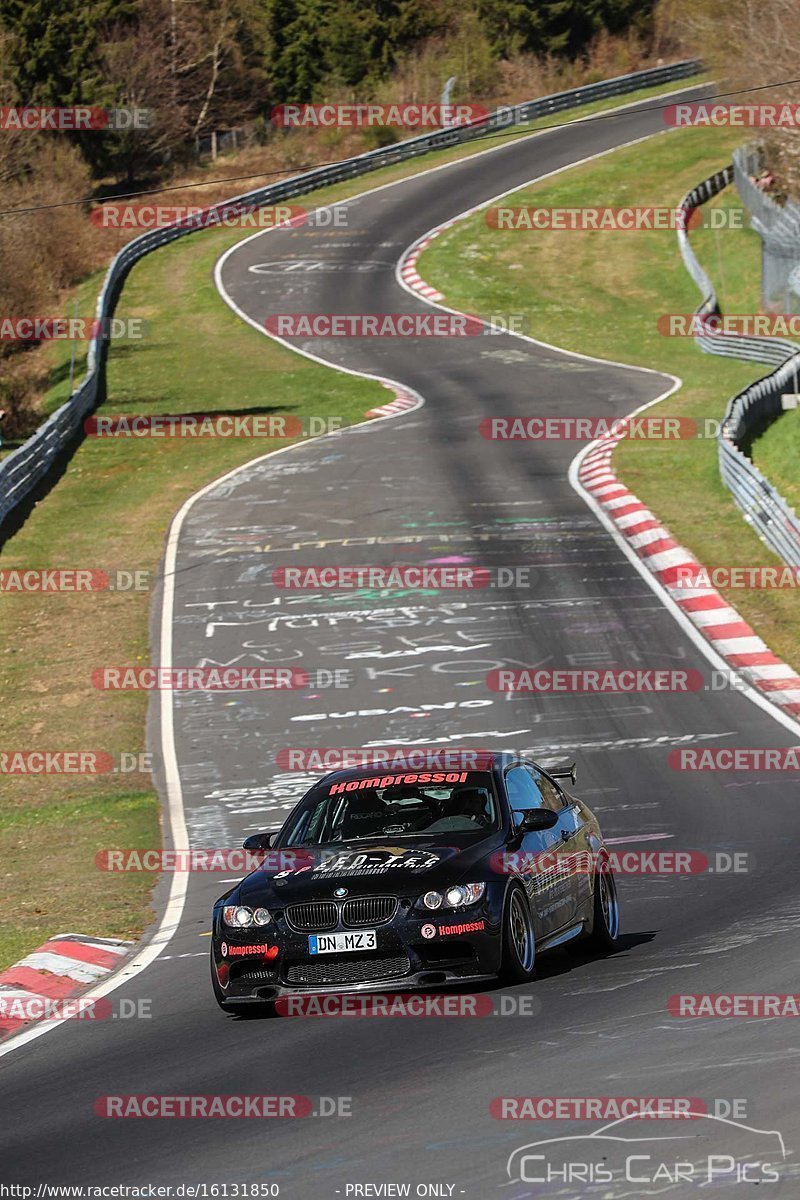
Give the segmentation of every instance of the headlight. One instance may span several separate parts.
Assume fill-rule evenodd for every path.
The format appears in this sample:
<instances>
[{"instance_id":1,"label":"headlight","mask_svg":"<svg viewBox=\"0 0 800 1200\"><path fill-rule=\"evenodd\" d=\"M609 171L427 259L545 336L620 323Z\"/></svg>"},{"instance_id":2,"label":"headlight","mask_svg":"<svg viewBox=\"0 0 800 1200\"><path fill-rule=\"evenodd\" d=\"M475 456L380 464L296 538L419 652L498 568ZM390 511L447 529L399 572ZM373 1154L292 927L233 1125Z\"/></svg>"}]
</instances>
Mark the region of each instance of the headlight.
<instances>
[{"instance_id":1,"label":"headlight","mask_svg":"<svg viewBox=\"0 0 800 1200\"><path fill-rule=\"evenodd\" d=\"M261 926L271 923L271 916L267 909L258 908L254 911L248 907L235 905L223 907L223 923L232 928L247 928L255 924Z\"/></svg>"},{"instance_id":2,"label":"headlight","mask_svg":"<svg viewBox=\"0 0 800 1200\"><path fill-rule=\"evenodd\" d=\"M443 906L453 908L474 904L483 897L486 887L486 883L471 883L469 884L456 885L447 889L443 896L440 892L427 892L422 899L422 903L425 908L432 909L437 909Z\"/></svg>"}]
</instances>

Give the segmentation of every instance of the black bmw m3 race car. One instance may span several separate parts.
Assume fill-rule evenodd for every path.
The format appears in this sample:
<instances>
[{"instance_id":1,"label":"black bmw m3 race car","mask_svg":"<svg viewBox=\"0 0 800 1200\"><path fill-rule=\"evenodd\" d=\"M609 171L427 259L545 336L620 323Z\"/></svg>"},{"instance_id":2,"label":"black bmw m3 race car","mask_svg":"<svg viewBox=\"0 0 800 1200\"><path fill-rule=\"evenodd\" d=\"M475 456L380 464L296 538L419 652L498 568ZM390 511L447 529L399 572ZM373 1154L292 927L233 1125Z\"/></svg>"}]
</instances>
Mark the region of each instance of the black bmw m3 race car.
<instances>
[{"instance_id":1,"label":"black bmw m3 race car","mask_svg":"<svg viewBox=\"0 0 800 1200\"><path fill-rule=\"evenodd\" d=\"M506 753L460 752L456 769L388 769L365 766L338 770L319 780L296 806L280 830L252 835L243 848L263 856L260 865L217 901L213 913L211 972L215 997L224 1010L309 993L405 990L499 977L505 983L523 983L533 976L537 952L569 942L603 952L614 949L619 937L619 907L609 855L593 812L563 788L561 780L574 778L574 771L548 772L532 761ZM407 752L403 761L424 761L425 751Z\"/></svg>"}]
</instances>

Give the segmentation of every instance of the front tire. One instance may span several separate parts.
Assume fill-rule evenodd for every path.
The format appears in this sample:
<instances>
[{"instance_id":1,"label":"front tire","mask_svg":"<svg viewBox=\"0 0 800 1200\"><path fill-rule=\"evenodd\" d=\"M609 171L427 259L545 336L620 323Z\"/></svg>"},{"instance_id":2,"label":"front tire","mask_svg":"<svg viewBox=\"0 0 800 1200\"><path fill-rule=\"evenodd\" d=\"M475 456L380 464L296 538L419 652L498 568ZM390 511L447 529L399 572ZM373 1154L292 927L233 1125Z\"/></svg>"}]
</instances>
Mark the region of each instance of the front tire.
<instances>
[{"instance_id":1,"label":"front tire","mask_svg":"<svg viewBox=\"0 0 800 1200\"><path fill-rule=\"evenodd\" d=\"M510 892L503 920L502 937L502 956L500 978L505 984L517 984L529 982L534 975L536 954L534 929L529 906L525 894L521 888L515 886Z\"/></svg>"}]
</instances>

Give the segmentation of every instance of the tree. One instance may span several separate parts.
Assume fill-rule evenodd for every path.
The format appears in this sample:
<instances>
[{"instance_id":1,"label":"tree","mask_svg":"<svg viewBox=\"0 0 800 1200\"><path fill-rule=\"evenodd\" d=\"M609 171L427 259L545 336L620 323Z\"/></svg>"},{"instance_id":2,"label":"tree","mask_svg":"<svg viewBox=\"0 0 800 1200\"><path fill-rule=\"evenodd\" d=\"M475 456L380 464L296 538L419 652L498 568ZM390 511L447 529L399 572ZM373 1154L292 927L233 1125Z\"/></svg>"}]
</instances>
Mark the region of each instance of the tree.
<instances>
[{"instance_id":1,"label":"tree","mask_svg":"<svg viewBox=\"0 0 800 1200\"><path fill-rule=\"evenodd\" d=\"M511 0L507 5L501 0L477 0L480 17L498 53L503 57L522 52L544 55L556 55L572 59L584 52L595 36L603 30L615 34L634 28L641 33L648 27L652 19L654 0Z\"/></svg>"},{"instance_id":2,"label":"tree","mask_svg":"<svg viewBox=\"0 0 800 1200\"><path fill-rule=\"evenodd\" d=\"M266 26L260 0L91 0L88 5L57 7L49 0L0 0L0 27L6 30L10 46L9 80L15 104L92 105L108 108L140 108L153 113L149 128L85 133L76 136L95 173L122 172L130 177L147 166L159 164L200 131L243 122L266 104L264 63Z\"/></svg>"},{"instance_id":3,"label":"tree","mask_svg":"<svg viewBox=\"0 0 800 1200\"><path fill-rule=\"evenodd\" d=\"M86 3L67 2L55 5L51 0L0 0L0 25L10 39L11 49L8 80L13 90L15 103L62 106L96 103L101 80L98 34L105 25L133 18L137 0L90 0Z\"/></svg>"},{"instance_id":4,"label":"tree","mask_svg":"<svg viewBox=\"0 0 800 1200\"><path fill-rule=\"evenodd\" d=\"M106 104L148 110L150 119L145 127L110 135L104 141L108 165L118 170L124 166L128 176L180 154L198 133L243 123L264 105L265 81L263 66L265 30L261 9L251 0L142 0L135 24L119 24L107 34L101 45Z\"/></svg>"},{"instance_id":5,"label":"tree","mask_svg":"<svg viewBox=\"0 0 800 1200\"><path fill-rule=\"evenodd\" d=\"M660 38L671 41L681 40L702 57L712 71L717 82L716 90L741 92L731 100L736 103L771 103L797 105L800 101L800 86L781 83L798 77L797 64L800 51L800 10L794 0L729 0L722 17L714 0L661 0L657 15L657 33ZM800 200L800 140L795 129L784 127L743 132L742 141L757 140L765 146L768 165L777 183L777 190ZM763 87L775 83L777 87L747 95L745 89ZM724 38L719 29L724 18Z\"/></svg>"},{"instance_id":6,"label":"tree","mask_svg":"<svg viewBox=\"0 0 800 1200\"><path fill-rule=\"evenodd\" d=\"M386 75L403 53L421 39L445 27L450 4L426 2L421 0L265 0L270 82L276 102L310 102L323 97L323 88L368 86Z\"/></svg>"}]
</instances>

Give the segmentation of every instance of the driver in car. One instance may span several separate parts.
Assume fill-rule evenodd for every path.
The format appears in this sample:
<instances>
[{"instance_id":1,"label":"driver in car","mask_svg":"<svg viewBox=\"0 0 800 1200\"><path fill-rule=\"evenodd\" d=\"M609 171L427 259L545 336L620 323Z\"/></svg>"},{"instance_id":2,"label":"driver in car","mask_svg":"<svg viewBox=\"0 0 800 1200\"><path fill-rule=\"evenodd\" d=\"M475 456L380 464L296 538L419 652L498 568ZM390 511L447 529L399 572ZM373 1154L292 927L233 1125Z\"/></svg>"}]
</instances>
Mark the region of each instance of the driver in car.
<instances>
[{"instance_id":1,"label":"driver in car","mask_svg":"<svg viewBox=\"0 0 800 1200\"><path fill-rule=\"evenodd\" d=\"M462 816L481 826L487 823L485 800L485 796L482 790L475 788L470 788L457 793L454 799L453 815Z\"/></svg>"}]
</instances>

